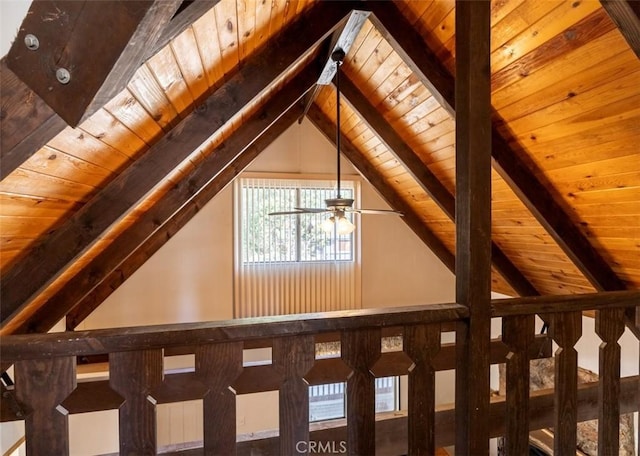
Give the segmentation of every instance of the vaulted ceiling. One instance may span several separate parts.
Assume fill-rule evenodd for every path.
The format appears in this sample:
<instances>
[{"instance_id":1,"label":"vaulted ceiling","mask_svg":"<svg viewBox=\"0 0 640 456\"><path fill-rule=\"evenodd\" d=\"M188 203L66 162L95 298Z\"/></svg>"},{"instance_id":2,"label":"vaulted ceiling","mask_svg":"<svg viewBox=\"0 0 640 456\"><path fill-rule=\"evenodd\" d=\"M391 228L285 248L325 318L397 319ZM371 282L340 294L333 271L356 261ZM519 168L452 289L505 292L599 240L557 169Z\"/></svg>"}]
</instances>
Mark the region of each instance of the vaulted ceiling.
<instances>
[{"instance_id":1,"label":"vaulted ceiling","mask_svg":"<svg viewBox=\"0 0 640 456\"><path fill-rule=\"evenodd\" d=\"M2 333L45 331L66 315L69 329L75 327L287 127L305 115L333 141L336 112L334 85L315 85L336 44L348 48L341 85L343 152L393 207L404 212L407 225L453 270L455 253L455 79L454 0L332 2L303 0L214 0L185 2L157 16L129 46L137 52L131 78L109 76L112 91L105 103L93 102L77 127L70 127L32 88L12 71L11 53L2 60L2 145L0 194ZM638 4L631 1L581 1L493 0L492 5L493 184L492 190L493 290L512 295L565 294L640 287L640 25ZM69 42L83 41L87 28L77 27L69 32Z\"/></svg>"}]
</instances>

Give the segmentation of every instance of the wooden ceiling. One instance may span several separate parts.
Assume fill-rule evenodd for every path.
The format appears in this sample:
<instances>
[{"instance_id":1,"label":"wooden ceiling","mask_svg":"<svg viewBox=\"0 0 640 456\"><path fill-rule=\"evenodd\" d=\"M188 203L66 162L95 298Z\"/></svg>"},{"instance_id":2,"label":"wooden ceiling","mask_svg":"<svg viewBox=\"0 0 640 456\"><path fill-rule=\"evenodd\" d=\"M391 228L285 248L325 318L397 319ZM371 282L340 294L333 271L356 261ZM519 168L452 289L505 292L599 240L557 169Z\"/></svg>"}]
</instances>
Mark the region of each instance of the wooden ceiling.
<instances>
[{"instance_id":1,"label":"wooden ceiling","mask_svg":"<svg viewBox=\"0 0 640 456\"><path fill-rule=\"evenodd\" d=\"M316 2L305 0L223 0L207 2L185 2L156 43L154 50L120 92L75 128L68 126L2 62L2 179L0 185L2 333L45 331L67 314L68 328L75 327L274 139L301 115L305 101L314 100L306 116L331 138L335 129L335 88L323 85L313 99L311 90L352 8L372 12L349 49L343 67L342 129L345 155L394 207L405 212L405 221L448 267L453 268L455 247L454 204L455 181L454 0L379 2ZM640 30L637 7L633 2L493 0L492 5L493 207L493 290L511 295L566 294L640 287Z\"/></svg>"}]
</instances>

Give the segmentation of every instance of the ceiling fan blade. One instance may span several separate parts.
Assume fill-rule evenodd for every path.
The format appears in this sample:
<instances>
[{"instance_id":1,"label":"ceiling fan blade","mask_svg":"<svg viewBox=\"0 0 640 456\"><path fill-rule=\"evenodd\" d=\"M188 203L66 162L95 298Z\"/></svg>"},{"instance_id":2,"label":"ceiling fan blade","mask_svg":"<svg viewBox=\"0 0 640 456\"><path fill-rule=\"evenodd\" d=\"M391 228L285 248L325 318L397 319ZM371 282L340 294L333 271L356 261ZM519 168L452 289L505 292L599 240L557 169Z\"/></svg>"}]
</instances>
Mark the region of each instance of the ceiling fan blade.
<instances>
[{"instance_id":1,"label":"ceiling fan blade","mask_svg":"<svg viewBox=\"0 0 640 456\"><path fill-rule=\"evenodd\" d=\"M300 211L302 211L306 213L319 213L328 212L328 209L324 208L302 208L296 207L293 209Z\"/></svg>"},{"instance_id":2,"label":"ceiling fan blade","mask_svg":"<svg viewBox=\"0 0 640 456\"><path fill-rule=\"evenodd\" d=\"M393 210L384 210L364 209L353 209L347 211L352 212L356 212L364 214L390 215L396 215L401 216L405 215L402 212Z\"/></svg>"},{"instance_id":3,"label":"ceiling fan blade","mask_svg":"<svg viewBox=\"0 0 640 456\"><path fill-rule=\"evenodd\" d=\"M326 212L328 211L326 209L304 208L294 208L294 210L290 211L272 212L267 215L283 215L304 214L314 214Z\"/></svg>"}]
</instances>

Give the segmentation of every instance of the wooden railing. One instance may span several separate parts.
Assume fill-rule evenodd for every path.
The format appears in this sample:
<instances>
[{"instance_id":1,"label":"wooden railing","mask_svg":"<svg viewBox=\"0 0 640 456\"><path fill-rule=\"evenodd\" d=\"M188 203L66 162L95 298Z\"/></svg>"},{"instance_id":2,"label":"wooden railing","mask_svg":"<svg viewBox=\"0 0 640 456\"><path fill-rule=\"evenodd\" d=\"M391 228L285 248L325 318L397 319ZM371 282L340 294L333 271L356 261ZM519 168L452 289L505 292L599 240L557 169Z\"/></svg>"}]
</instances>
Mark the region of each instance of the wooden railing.
<instances>
[{"instance_id":1,"label":"wooden railing","mask_svg":"<svg viewBox=\"0 0 640 456\"><path fill-rule=\"evenodd\" d=\"M440 343L441 328L451 329L467 320L468 309L455 303L414 307L324 313L215 322L34 335L7 336L2 338L2 360L15 363L15 403L9 411L4 399L2 421L24 417L28 454L69 454L68 414L119 408L120 454L156 454L156 403L202 399L204 414L202 451L206 454L244 454L248 444L236 442L236 394L279 389L279 434L261 442L279 454L302 454L318 431L309 430L308 385L347 381L347 418L337 435L344 435L348 454L374 454L376 450L376 427L374 381L376 376L407 375L409 384L407 413L389 417L377 428L391 430L407 454L433 454L437 446L453 444L453 407L435 410L435 371L455 368L455 345ZM526 454L529 430L554 426L557 454L575 453L576 423L581 420L599 418L599 454L617 454L619 414L638 410L638 377L620 378L620 350L617 342L624 329L623 311L640 303L640 292L619 292L594 295L492 301L492 316L503 318L503 340L491 341L491 363L506 363L506 397L493 400L490 408L491 436L505 435L508 454ZM581 311L596 310L596 331L603 341L600 351L600 383L578 386L575 344L581 333ZM551 336L562 349L556 357L556 390L529 393L529 359L551 355L549 340L534 334L534 317L537 313L550 323ZM76 383L76 357L109 354L109 380ZM170 352L195 352L195 369L176 373L164 373L163 356ZM272 346L272 365L243 367L243 349L262 343ZM330 339L332 335L341 341L341 359L315 359L316 341ZM381 337L386 333L403 335L403 352L381 353ZM600 406L593 407L596 396Z\"/></svg>"}]
</instances>

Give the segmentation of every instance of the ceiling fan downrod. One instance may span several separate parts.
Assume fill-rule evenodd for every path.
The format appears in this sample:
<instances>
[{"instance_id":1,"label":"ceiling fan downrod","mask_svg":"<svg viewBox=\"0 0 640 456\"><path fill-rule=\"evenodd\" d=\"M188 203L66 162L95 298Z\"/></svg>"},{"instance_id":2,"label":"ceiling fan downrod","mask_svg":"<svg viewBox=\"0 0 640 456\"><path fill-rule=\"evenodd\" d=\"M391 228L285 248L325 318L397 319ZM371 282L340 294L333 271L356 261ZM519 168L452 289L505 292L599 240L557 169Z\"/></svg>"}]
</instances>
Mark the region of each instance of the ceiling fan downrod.
<instances>
[{"instance_id":1,"label":"ceiling fan downrod","mask_svg":"<svg viewBox=\"0 0 640 456\"><path fill-rule=\"evenodd\" d=\"M339 48L332 53L331 58L336 63L336 91L337 95L336 108L336 133L337 165L337 199L341 200L341 188L340 184L341 172L340 154L341 150L341 133L340 126L341 128L340 115L340 67L345 57L345 52Z\"/></svg>"}]
</instances>

